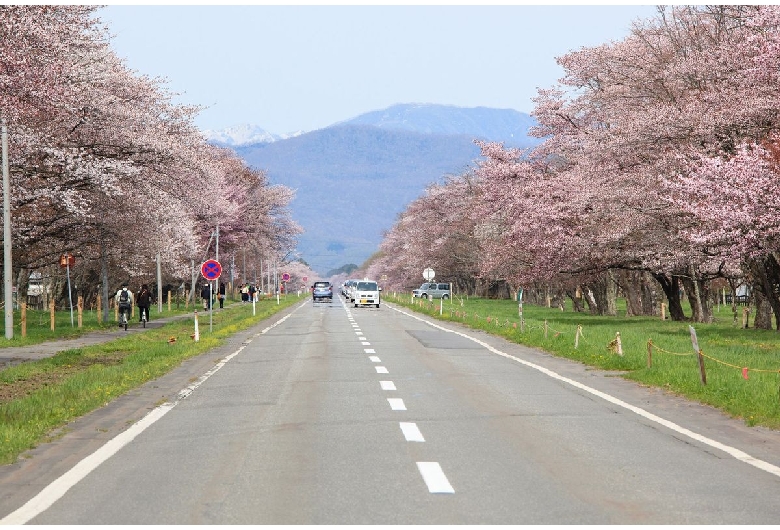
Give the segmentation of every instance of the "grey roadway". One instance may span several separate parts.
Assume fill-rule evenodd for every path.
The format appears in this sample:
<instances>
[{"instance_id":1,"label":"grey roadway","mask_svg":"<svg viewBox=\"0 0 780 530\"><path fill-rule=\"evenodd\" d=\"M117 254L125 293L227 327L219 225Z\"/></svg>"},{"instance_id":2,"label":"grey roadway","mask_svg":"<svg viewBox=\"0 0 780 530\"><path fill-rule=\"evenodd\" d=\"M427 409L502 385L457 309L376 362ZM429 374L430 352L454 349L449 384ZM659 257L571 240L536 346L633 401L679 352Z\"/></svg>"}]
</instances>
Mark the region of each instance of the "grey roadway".
<instances>
[{"instance_id":1,"label":"grey roadway","mask_svg":"<svg viewBox=\"0 0 780 530\"><path fill-rule=\"evenodd\" d=\"M61 437L0 472L0 521L7 523L78 524L770 524L780 520L780 433L748 427L711 409L472 330L433 322L394 307L353 309L336 300L331 304L302 303L235 337L223 347L184 364L181 368L71 425ZM86 475L69 471L85 456L102 452L107 441L130 431L150 411L136 437ZM61 475L69 486L48 486Z\"/></svg>"}]
</instances>

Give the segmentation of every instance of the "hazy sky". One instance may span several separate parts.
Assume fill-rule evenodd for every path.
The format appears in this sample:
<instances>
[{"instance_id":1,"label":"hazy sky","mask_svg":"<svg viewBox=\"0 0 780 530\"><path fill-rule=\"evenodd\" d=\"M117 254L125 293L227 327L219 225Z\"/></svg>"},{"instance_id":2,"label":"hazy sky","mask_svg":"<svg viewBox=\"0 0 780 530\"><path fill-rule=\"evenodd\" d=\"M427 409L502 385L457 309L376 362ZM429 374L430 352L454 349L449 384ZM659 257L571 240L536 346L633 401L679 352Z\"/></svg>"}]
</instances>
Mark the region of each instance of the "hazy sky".
<instances>
[{"instance_id":1,"label":"hazy sky","mask_svg":"<svg viewBox=\"0 0 780 530\"><path fill-rule=\"evenodd\" d=\"M510 108L529 113L538 88L551 87L562 74L554 58L572 50L622 39L628 34L632 20L651 18L656 9L649 5L541 5L432 5L425 6L403 5L299 5L295 6L251 5L214 6L202 5L110 5L98 11L98 15L110 28L116 53L141 74L167 78L169 90L182 94L174 101L207 106L195 121L199 128L217 130L240 124L252 124L276 134L314 130L398 103L432 103L471 107Z\"/></svg>"}]
</instances>

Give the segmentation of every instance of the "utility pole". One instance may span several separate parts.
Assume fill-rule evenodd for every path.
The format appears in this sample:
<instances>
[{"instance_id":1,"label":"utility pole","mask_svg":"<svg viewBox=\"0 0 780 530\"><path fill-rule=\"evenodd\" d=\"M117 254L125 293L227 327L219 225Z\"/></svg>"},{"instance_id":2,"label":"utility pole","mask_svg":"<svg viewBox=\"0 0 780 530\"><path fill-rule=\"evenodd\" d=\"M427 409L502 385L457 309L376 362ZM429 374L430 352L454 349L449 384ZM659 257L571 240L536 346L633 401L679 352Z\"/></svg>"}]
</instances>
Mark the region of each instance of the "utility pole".
<instances>
[{"instance_id":1,"label":"utility pole","mask_svg":"<svg viewBox=\"0 0 780 530\"><path fill-rule=\"evenodd\" d=\"M158 313L162 313L163 302L162 287L161 264L161 256L158 251L156 258L157 285L158 297Z\"/></svg>"},{"instance_id":2,"label":"utility pole","mask_svg":"<svg viewBox=\"0 0 780 530\"><path fill-rule=\"evenodd\" d=\"M13 339L13 303L12 280L12 254L10 200L10 184L8 154L8 133L6 124L3 118L1 127L3 196L3 218L4 232L3 236L4 252L4 292L5 314L5 335L6 339Z\"/></svg>"}]
</instances>

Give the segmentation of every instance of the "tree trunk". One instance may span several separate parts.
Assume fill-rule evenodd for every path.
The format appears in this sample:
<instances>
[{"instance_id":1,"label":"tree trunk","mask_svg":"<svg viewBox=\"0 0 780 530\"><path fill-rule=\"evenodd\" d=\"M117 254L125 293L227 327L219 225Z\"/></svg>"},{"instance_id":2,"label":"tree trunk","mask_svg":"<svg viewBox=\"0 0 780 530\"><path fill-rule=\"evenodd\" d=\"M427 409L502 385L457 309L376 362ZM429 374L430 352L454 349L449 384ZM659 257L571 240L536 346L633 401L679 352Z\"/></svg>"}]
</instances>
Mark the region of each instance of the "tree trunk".
<instances>
[{"instance_id":1,"label":"tree trunk","mask_svg":"<svg viewBox=\"0 0 780 530\"><path fill-rule=\"evenodd\" d=\"M693 265L689 265L689 277L683 277L682 281L692 309L692 321L702 323L708 323L712 322L712 314L709 301L708 290L706 281L698 277L698 273Z\"/></svg>"},{"instance_id":2,"label":"tree trunk","mask_svg":"<svg viewBox=\"0 0 780 530\"><path fill-rule=\"evenodd\" d=\"M616 303L617 285L613 278L611 271L607 271L591 284L591 289L596 307L596 314L603 316L617 316ZM593 307L590 312L593 313Z\"/></svg>"},{"instance_id":3,"label":"tree trunk","mask_svg":"<svg viewBox=\"0 0 780 530\"><path fill-rule=\"evenodd\" d=\"M753 260L748 266L754 278L752 286L753 296L756 297L756 327L758 327L758 321L759 317L758 312L758 297L760 294L763 299L761 304L767 304L771 309L775 316L779 324L780 322L780 265L774 255L771 254L761 259ZM764 329L771 329L771 316L769 319L770 327Z\"/></svg>"},{"instance_id":4,"label":"tree trunk","mask_svg":"<svg viewBox=\"0 0 780 530\"><path fill-rule=\"evenodd\" d=\"M654 316L659 313L658 309L657 296L653 287L652 278L648 272L642 271L640 279L640 285L642 309L642 316Z\"/></svg>"},{"instance_id":5,"label":"tree trunk","mask_svg":"<svg viewBox=\"0 0 780 530\"><path fill-rule=\"evenodd\" d=\"M108 258L104 242L101 240L100 247L101 275L102 281L102 300L103 322L109 322L109 289L108 266Z\"/></svg>"},{"instance_id":6,"label":"tree trunk","mask_svg":"<svg viewBox=\"0 0 780 530\"><path fill-rule=\"evenodd\" d=\"M755 311L754 326L758 329L765 329L769 330L773 329L772 322L772 318L773 314L771 305L768 300L761 291L754 289L756 313Z\"/></svg>"},{"instance_id":7,"label":"tree trunk","mask_svg":"<svg viewBox=\"0 0 780 530\"><path fill-rule=\"evenodd\" d=\"M617 281L626 298L626 316L638 316L643 314L642 295L641 284L639 279L642 274L635 271L619 271L614 275Z\"/></svg>"},{"instance_id":8,"label":"tree trunk","mask_svg":"<svg viewBox=\"0 0 780 530\"><path fill-rule=\"evenodd\" d=\"M572 300L573 304L573 310L578 313L584 311L583 300L583 296L577 297L577 290L572 290L568 289L570 290L566 290L566 295Z\"/></svg>"},{"instance_id":9,"label":"tree trunk","mask_svg":"<svg viewBox=\"0 0 780 530\"><path fill-rule=\"evenodd\" d=\"M659 283L666 297L670 316L673 321L683 321L687 320L684 314L681 303L679 290L680 284L678 276L668 276L662 273L652 273L652 275Z\"/></svg>"}]
</instances>

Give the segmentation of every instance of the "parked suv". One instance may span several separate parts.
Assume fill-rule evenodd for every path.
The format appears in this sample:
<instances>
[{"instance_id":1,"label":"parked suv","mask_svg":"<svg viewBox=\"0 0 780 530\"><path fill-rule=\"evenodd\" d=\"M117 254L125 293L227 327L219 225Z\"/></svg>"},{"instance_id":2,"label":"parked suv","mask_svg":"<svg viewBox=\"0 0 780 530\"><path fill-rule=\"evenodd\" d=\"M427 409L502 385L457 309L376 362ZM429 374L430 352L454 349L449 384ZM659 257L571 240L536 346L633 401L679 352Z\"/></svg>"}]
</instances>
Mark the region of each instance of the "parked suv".
<instances>
[{"instance_id":1,"label":"parked suv","mask_svg":"<svg viewBox=\"0 0 780 530\"><path fill-rule=\"evenodd\" d=\"M332 301L332 287L330 281L318 281L313 284L312 291L313 302L317 302L318 300L322 300L327 299L328 301Z\"/></svg>"},{"instance_id":2,"label":"parked suv","mask_svg":"<svg viewBox=\"0 0 780 530\"><path fill-rule=\"evenodd\" d=\"M451 298L450 284L446 283L424 283L417 289L413 290L413 297L417 297L427 299L434 299L438 298L447 299Z\"/></svg>"}]
</instances>

